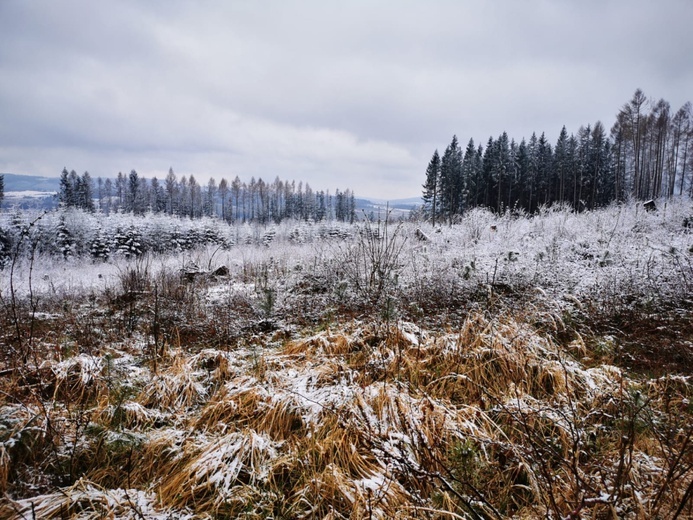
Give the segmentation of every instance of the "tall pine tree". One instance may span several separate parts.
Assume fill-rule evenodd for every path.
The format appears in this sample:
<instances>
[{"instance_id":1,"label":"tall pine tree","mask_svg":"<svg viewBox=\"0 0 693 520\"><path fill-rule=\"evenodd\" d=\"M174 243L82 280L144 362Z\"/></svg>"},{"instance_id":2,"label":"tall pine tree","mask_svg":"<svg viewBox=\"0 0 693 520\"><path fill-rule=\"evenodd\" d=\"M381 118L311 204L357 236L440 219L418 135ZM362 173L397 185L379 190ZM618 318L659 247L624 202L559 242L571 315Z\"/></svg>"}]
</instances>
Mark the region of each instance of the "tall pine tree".
<instances>
[{"instance_id":1,"label":"tall pine tree","mask_svg":"<svg viewBox=\"0 0 693 520\"><path fill-rule=\"evenodd\" d=\"M446 149L441 161L440 176L440 204L441 214L446 217L451 224L454 217L461 212L461 207L460 203L462 191L462 152L459 146L456 135L454 135L450 144Z\"/></svg>"},{"instance_id":2,"label":"tall pine tree","mask_svg":"<svg viewBox=\"0 0 693 520\"><path fill-rule=\"evenodd\" d=\"M426 170L426 181L423 186L424 190L423 192L424 208L425 213L430 219L434 227L436 222L436 217L439 211L438 206L441 161L437 149L433 155Z\"/></svg>"},{"instance_id":3,"label":"tall pine tree","mask_svg":"<svg viewBox=\"0 0 693 520\"><path fill-rule=\"evenodd\" d=\"M480 169L481 165L480 156L477 155L478 150L476 148L473 139L470 139L464 153L462 164L462 184L463 188L462 197L462 206L463 210L476 205L477 194L477 190L480 179Z\"/></svg>"}]
</instances>

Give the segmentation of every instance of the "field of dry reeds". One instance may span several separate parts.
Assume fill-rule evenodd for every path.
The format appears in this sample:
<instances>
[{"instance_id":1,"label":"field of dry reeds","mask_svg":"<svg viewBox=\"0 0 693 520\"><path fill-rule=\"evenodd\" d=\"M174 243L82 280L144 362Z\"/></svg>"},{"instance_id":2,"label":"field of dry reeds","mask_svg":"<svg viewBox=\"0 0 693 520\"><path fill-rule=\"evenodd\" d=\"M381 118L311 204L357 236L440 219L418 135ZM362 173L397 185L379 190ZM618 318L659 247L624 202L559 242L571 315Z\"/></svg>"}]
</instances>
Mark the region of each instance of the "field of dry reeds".
<instances>
[{"instance_id":1,"label":"field of dry reeds","mask_svg":"<svg viewBox=\"0 0 693 520\"><path fill-rule=\"evenodd\" d=\"M434 229L424 223L362 222L352 226L324 223L286 223L271 229L226 228L234 243L179 252L110 258L107 262L42 256L31 226L0 273L0 518L61 518L488 519L515 518L693 518L693 236L690 200L670 202L651 213L634 203L578 215L565 208L548 209L532 217L475 210L451 226Z\"/></svg>"}]
</instances>

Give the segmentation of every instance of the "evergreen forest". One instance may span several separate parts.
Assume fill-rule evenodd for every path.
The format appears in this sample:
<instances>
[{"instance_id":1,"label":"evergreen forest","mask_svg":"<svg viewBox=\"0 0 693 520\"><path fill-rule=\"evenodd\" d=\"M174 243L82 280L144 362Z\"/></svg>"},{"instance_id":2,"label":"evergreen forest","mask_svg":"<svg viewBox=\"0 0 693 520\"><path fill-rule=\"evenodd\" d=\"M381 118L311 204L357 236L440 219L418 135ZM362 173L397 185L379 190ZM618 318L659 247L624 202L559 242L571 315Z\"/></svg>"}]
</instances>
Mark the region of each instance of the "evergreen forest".
<instances>
[{"instance_id":1,"label":"evergreen forest","mask_svg":"<svg viewBox=\"0 0 693 520\"><path fill-rule=\"evenodd\" d=\"M471 138L463 151L456 135L441 155L435 150L426 170L426 179L423 186L424 214L431 222L452 221L471 208L485 207L497 212L520 210L533 214L542 206L566 204L578 211L600 207L629 198L644 200L693 193L693 111L690 101L674 112L666 100L651 100L638 88L630 101L622 106L610 131L600 122L580 127L576 134L571 134L563 127L555 145L551 145L543 132L538 138L534 132L528 140L522 138L519 143L504 132L497 138L490 137L485 146L477 145Z\"/></svg>"}]
</instances>

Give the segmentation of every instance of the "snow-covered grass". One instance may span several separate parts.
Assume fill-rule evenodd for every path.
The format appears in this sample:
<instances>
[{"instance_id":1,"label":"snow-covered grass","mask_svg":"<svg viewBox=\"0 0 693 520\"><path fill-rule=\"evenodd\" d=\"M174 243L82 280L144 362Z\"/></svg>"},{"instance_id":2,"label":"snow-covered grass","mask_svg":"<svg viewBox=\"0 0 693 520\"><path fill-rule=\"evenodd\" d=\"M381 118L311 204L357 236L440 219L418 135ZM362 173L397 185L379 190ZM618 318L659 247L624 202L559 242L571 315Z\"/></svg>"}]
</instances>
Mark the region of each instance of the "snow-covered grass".
<instances>
[{"instance_id":1,"label":"snow-covered grass","mask_svg":"<svg viewBox=\"0 0 693 520\"><path fill-rule=\"evenodd\" d=\"M533 217L472 211L456 224L433 229L425 223L289 223L267 228L231 227L218 223L164 222L163 218L98 222L102 230L140 226L144 237L165 236L167 226L214 226L227 241L173 252L152 246L138 257L114 251L106 261L89 259L76 248L66 258L52 246L25 247L0 270L2 298L0 396L0 516L4 518L575 518L584 517L681 518L693 516L693 393L690 369L693 358L693 233L683 222L693 214L690 200L676 200L650 214L634 203L581 214L550 208ZM73 236L89 237L98 217L70 214ZM58 225L61 217L52 213L42 218ZM26 237L46 240L32 229Z\"/></svg>"}]
</instances>

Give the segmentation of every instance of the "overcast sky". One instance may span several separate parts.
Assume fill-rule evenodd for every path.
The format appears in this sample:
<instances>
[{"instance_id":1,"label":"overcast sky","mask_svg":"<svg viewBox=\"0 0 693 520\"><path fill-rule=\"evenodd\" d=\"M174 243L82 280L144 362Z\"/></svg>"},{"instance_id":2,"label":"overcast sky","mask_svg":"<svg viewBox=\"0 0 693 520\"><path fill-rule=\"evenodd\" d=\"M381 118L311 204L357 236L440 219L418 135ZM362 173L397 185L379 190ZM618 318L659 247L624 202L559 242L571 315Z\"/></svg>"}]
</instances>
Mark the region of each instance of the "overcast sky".
<instances>
[{"instance_id":1,"label":"overcast sky","mask_svg":"<svg viewBox=\"0 0 693 520\"><path fill-rule=\"evenodd\" d=\"M0 172L58 176L63 167L107 178L136 169L140 175L163 177L171 166L178 175L194 175L199 182L226 177L303 180L316 189L352 188L360 196L392 199L420 195L426 165L436 147L442 152L455 133L464 147L470 138L481 144L505 131L516 140L544 131L553 144L563 124L573 134L582 125L601 120L609 130L617 112L638 87L649 97L667 99L675 110L693 97L693 0L673 0L354 1L0 0Z\"/></svg>"}]
</instances>

